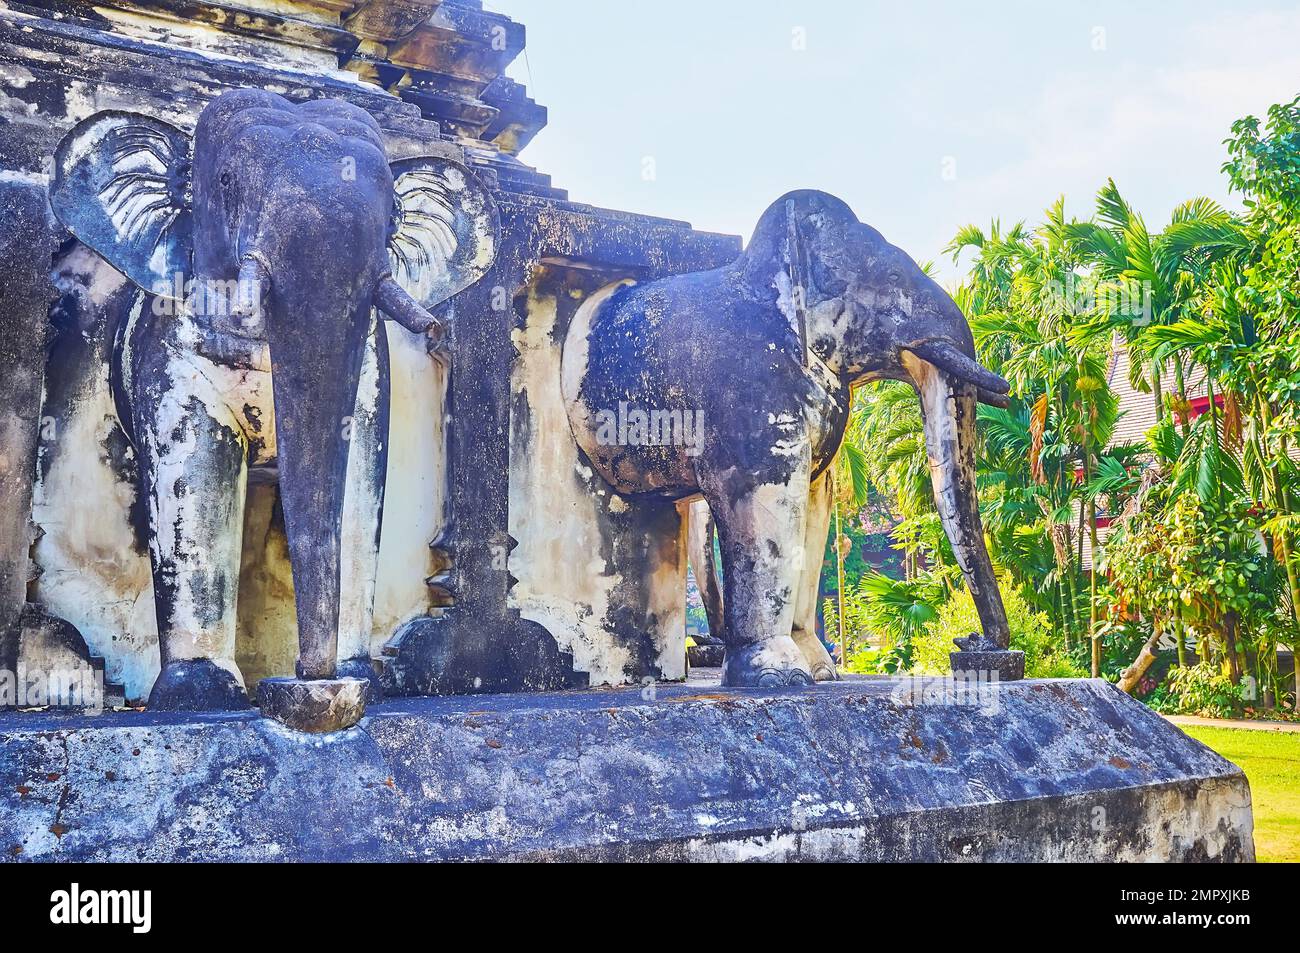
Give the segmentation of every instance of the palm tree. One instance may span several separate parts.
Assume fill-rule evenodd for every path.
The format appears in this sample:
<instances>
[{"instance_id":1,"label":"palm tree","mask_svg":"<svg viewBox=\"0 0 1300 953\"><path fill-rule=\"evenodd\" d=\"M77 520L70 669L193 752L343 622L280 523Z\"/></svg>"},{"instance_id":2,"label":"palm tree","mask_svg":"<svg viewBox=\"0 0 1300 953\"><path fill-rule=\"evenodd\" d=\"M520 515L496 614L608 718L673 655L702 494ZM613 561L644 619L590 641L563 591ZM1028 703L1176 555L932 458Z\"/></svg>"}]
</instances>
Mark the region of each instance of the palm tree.
<instances>
[{"instance_id":1,"label":"palm tree","mask_svg":"<svg viewBox=\"0 0 1300 953\"><path fill-rule=\"evenodd\" d=\"M1076 223L1066 220L1062 198L1046 211L1044 222L1030 233L1018 226L1003 238L995 225L987 235L971 225L961 230L949 248L955 259L968 248L976 251L975 263L963 293L982 358L1012 382L1013 406L1002 413L984 411L983 416L1010 435L1012 423L1023 423L1029 475L1039 490L1027 494L1019 487L1021 502L1032 499L1044 519L1043 537L1052 543L1062 618L1068 635L1081 629L1075 609L1078 603L1074 582L1080 562L1085 526L1097 550L1096 498L1080 493L1077 485L1090 482L1101 451L1108 444L1118 415L1117 402L1107 382L1107 354L1094 340L1081 345L1068 337L1083 307L1076 291L1081 263L1069 231ZM1096 569L1089 572L1089 622L1095 674L1100 667L1100 643L1097 636ZM1071 546L1070 503L1078 503L1078 547ZM1000 472L1009 473L1004 458Z\"/></svg>"},{"instance_id":2,"label":"palm tree","mask_svg":"<svg viewBox=\"0 0 1300 953\"><path fill-rule=\"evenodd\" d=\"M1131 386L1153 394L1157 421L1164 421L1167 409L1163 394L1163 372L1172 363L1178 400L1185 399L1186 371L1182 357L1176 351L1157 356L1149 329L1173 323L1195 312L1211 266L1220 258L1243 248L1246 243L1232 216L1215 202L1202 196L1176 207L1166 228L1153 236L1142 218L1121 195L1113 179L1109 179L1096 196L1096 221L1070 223L1064 230L1081 263L1091 268L1094 306L1071 335L1076 342L1119 336L1130 350Z\"/></svg>"},{"instance_id":3,"label":"palm tree","mask_svg":"<svg viewBox=\"0 0 1300 953\"><path fill-rule=\"evenodd\" d=\"M1267 519L1264 525L1284 570L1290 602L1289 637L1294 650L1296 705L1300 707L1300 588L1297 578L1296 543L1300 533L1300 479L1292 458L1300 438L1299 427L1288 406L1294 402L1296 354L1300 347L1296 331L1300 302L1300 179L1296 173L1300 145L1300 98L1271 106L1264 122L1250 115L1233 123L1224 170L1233 188L1247 197L1243 231L1250 248L1219 271L1219 288L1210 310L1233 325L1240 324L1249 346L1236 352L1225 379L1241 393L1241 404L1252 418L1243 469Z\"/></svg>"},{"instance_id":4,"label":"palm tree","mask_svg":"<svg viewBox=\"0 0 1300 953\"><path fill-rule=\"evenodd\" d=\"M1300 621L1295 609L1300 602L1300 582L1295 565L1294 542L1300 523L1296 514L1300 491L1300 471L1290 453L1291 441L1274 427L1276 416L1273 392L1291 368L1289 341L1280 368L1275 341L1279 328L1261 335L1252 312L1242 306L1236 293L1250 264L1245 253L1221 258L1213 269L1214 284L1205 289L1199 312L1148 332L1158 358L1173 353L1204 369L1210 413L1176 436L1167 424L1152 439L1161 455L1175 464L1174 482L1181 491L1193 490L1206 503L1221 502L1230 497L1245 497L1261 518L1259 529L1270 541L1278 563L1278 578L1285 581L1283 597L1293 644L1299 641ZM1271 659L1276 653L1272 635L1265 638L1262 655ZM1216 408L1215 393L1223 394L1223 413Z\"/></svg>"}]
</instances>

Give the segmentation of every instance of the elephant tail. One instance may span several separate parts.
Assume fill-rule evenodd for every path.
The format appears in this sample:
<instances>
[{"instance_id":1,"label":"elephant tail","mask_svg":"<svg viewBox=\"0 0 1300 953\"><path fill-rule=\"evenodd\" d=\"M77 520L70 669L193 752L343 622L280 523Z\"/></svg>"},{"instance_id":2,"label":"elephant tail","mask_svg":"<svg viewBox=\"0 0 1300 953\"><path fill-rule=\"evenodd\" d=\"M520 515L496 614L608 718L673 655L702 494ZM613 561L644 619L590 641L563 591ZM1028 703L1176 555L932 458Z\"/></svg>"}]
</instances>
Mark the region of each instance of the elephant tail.
<instances>
[{"instance_id":1,"label":"elephant tail","mask_svg":"<svg viewBox=\"0 0 1300 953\"><path fill-rule=\"evenodd\" d=\"M134 295L124 319L118 320L113 328L108 371L110 392L120 427L133 448L137 446L129 394L133 392L134 383L131 356L131 348L139 320L151 303L151 296L141 291Z\"/></svg>"}]
</instances>

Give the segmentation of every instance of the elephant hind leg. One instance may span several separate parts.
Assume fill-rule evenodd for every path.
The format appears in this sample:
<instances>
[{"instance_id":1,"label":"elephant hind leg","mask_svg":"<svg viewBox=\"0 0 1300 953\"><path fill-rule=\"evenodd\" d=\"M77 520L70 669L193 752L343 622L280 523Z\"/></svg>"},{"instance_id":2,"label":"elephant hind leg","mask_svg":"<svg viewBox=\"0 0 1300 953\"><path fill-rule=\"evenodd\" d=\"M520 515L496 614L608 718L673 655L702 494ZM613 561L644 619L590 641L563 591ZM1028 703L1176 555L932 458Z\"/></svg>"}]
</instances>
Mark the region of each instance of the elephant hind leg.
<instances>
[{"instance_id":1,"label":"elephant hind leg","mask_svg":"<svg viewBox=\"0 0 1300 953\"><path fill-rule=\"evenodd\" d=\"M834 662L817 633L818 600L819 586L827 538L830 526L834 494L833 470L828 467L811 485L805 542L802 552L801 578L799 583L792 636L802 652L816 680L836 680L839 676Z\"/></svg>"},{"instance_id":2,"label":"elephant hind leg","mask_svg":"<svg viewBox=\"0 0 1300 953\"><path fill-rule=\"evenodd\" d=\"M737 487L733 481L735 468L699 467L700 484L716 522L721 546L723 569L725 658L723 668L723 685L768 687L811 684L814 679L805 657L791 636L801 564L791 557L803 546L809 495L809 466L806 452L786 482Z\"/></svg>"},{"instance_id":3,"label":"elephant hind leg","mask_svg":"<svg viewBox=\"0 0 1300 953\"><path fill-rule=\"evenodd\" d=\"M151 517L151 552L162 669L149 698L149 708L164 710L225 710L247 708L249 704L241 673L235 664L236 614L247 473L247 444L241 429L223 399L201 374L185 373L186 363L179 361L142 381L134 397L134 421L142 474Z\"/></svg>"},{"instance_id":4,"label":"elephant hind leg","mask_svg":"<svg viewBox=\"0 0 1300 953\"><path fill-rule=\"evenodd\" d=\"M707 501L700 499L692 502L688 514L687 547L688 560L694 574L707 619L710 643L714 645L725 644L724 604L716 557L714 552L715 526Z\"/></svg>"}]
</instances>

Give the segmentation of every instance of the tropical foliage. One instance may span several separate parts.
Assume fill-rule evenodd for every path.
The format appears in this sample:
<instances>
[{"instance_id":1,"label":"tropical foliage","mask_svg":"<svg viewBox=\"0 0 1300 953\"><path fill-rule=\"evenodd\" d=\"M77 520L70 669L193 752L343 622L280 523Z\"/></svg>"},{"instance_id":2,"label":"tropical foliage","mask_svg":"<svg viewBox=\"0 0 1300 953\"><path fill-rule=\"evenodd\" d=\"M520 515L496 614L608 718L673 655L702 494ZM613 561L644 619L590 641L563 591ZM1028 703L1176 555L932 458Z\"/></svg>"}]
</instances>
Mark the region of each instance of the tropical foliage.
<instances>
[{"instance_id":1,"label":"tropical foliage","mask_svg":"<svg viewBox=\"0 0 1300 953\"><path fill-rule=\"evenodd\" d=\"M1025 652L1026 674L1030 678L1079 677L1088 674L1063 651L1053 635L1051 620L1044 613L1033 610L1015 589L1009 589L1004 600L1011 632L1011 647ZM954 639L979 630L979 622L974 603L968 592L961 591L941 606L935 623L914 639L915 672L941 674L947 672Z\"/></svg>"},{"instance_id":2,"label":"tropical foliage","mask_svg":"<svg viewBox=\"0 0 1300 953\"><path fill-rule=\"evenodd\" d=\"M1300 359L1300 103L1299 99L1233 124L1222 171L1245 208L1234 214L1207 198L1189 199L1158 229L1151 228L1112 180L1103 184L1085 217L1069 216L1062 197L1033 225L964 227L946 250L966 273L953 295L970 320L981 361L1013 384L1010 407L980 409L979 489L986 534L1018 637L1034 654L1036 672L1104 676L1167 707L1234 711L1244 705L1294 707L1295 671L1277 669L1277 648L1300 642L1300 556ZM900 579L873 573L845 581L842 613L850 667L881 672L940 668L950 639L978 626L931 501L919 407L909 386L883 382L856 393L849 443L841 467L845 511L871 496L892 515L894 545L904 554ZM1154 426L1125 443L1116 439L1117 425L1141 401ZM827 628L840 625L839 598L832 598Z\"/></svg>"}]
</instances>

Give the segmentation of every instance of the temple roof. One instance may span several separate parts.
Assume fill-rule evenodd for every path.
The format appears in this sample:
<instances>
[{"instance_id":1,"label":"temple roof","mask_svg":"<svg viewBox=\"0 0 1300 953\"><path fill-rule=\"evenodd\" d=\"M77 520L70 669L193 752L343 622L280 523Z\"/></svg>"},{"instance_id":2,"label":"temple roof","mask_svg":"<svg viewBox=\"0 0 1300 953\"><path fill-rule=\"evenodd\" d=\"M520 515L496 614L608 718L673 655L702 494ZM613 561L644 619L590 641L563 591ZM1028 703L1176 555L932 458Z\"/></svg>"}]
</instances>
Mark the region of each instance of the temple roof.
<instances>
[{"instance_id":1,"label":"temple roof","mask_svg":"<svg viewBox=\"0 0 1300 953\"><path fill-rule=\"evenodd\" d=\"M493 165L534 180L533 184L551 192L548 181L512 158L546 125L547 111L528 96L525 88L504 75L506 68L525 48L525 27L506 16L484 10L479 0L192 0L20 0L25 7L41 9L55 16L95 22L113 32L198 49L204 52L308 73L349 74L361 82L376 85L418 108L425 118L438 122L442 132L480 154L497 153Z\"/></svg>"}]
</instances>

